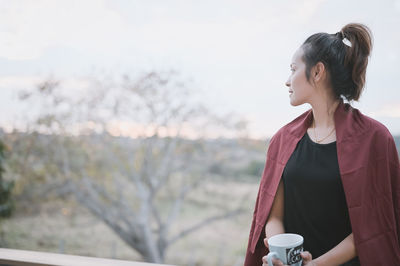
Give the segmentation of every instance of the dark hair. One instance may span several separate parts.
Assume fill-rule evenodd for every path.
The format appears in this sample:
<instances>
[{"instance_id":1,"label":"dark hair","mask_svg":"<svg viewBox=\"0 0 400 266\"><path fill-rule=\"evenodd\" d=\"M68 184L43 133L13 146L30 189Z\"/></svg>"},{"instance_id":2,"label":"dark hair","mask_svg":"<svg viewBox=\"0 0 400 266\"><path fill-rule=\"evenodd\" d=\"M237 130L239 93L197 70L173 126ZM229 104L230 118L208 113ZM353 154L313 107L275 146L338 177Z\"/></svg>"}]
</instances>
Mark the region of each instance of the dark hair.
<instances>
[{"instance_id":1,"label":"dark hair","mask_svg":"<svg viewBox=\"0 0 400 266\"><path fill-rule=\"evenodd\" d=\"M370 53L372 48L372 34L370 29L365 25L357 23L351 23L344 26L340 31L335 34L321 33L317 33L312 35L306 39L302 46L304 52L303 59L306 65L306 77L309 82L311 68L319 62L323 63L327 71L328 77L328 81L332 87L335 97L339 98L343 96L349 101L354 100L358 100L363 90L365 83L366 70ZM351 42L351 47L347 46L343 41L344 37Z\"/></svg>"}]
</instances>

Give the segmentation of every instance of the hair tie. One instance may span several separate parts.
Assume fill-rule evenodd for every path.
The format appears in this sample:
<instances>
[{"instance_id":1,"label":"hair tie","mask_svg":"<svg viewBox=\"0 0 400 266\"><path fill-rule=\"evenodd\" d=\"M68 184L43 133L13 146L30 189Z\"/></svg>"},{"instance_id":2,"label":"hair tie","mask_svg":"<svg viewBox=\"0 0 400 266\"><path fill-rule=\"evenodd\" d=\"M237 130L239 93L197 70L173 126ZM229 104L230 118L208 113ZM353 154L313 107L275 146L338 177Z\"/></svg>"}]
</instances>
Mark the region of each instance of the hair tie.
<instances>
[{"instance_id":1,"label":"hair tie","mask_svg":"<svg viewBox=\"0 0 400 266\"><path fill-rule=\"evenodd\" d=\"M347 39L342 31L340 31L336 33L335 36L341 39L344 44L349 47L353 46L352 45L350 41L348 40L350 39Z\"/></svg>"},{"instance_id":2,"label":"hair tie","mask_svg":"<svg viewBox=\"0 0 400 266\"><path fill-rule=\"evenodd\" d=\"M348 40L342 31L340 32L342 36L342 41L346 46L351 47L352 47L352 45L349 39Z\"/></svg>"}]
</instances>

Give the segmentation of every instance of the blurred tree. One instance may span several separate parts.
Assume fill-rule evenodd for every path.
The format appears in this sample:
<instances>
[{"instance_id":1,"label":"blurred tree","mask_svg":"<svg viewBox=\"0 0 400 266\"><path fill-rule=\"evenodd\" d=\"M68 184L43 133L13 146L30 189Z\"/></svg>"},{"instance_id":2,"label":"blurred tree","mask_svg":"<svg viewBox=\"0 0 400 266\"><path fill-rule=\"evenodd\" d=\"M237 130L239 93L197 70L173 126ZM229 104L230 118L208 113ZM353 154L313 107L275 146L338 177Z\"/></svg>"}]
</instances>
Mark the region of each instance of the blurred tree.
<instances>
[{"instance_id":1,"label":"blurred tree","mask_svg":"<svg viewBox=\"0 0 400 266\"><path fill-rule=\"evenodd\" d=\"M11 194L14 184L12 181L7 181L3 179L4 168L3 167L4 164L6 147L2 141L0 139L0 217L8 217L11 215L13 208L13 203L11 198ZM4 246L3 233L3 231L1 227L0 229L0 246Z\"/></svg>"},{"instance_id":2,"label":"blurred tree","mask_svg":"<svg viewBox=\"0 0 400 266\"><path fill-rule=\"evenodd\" d=\"M256 176L257 178L261 177L264 166L265 163L263 161L253 160L251 161L250 161L248 165L243 171L244 173L249 175Z\"/></svg>"},{"instance_id":3,"label":"blurred tree","mask_svg":"<svg viewBox=\"0 0 400 266\"><path fill-rule=\"evenodd\" d=\"M3 175L4 172L3 163L4 165L6 147L2 141L0 139L0 217L8 217L11 215L13 208L13 203L11 197L11 193L14 185L14 181L8 181L4 180Z\"/></svg>"},{"instance_id":4,"label":"blurred tree","mask_svg":"<svg viewBox=\"0 0 400 266\"><path fill-rule=\"evenodd\" d=\"M205 182L209 176L210 167L225 159L222 155L217 157L218 151L214 145L207 145L204 141L207 135L218 130L234 134L242 134L247 124L231 115L220 117L213 114L197 101L183 83L173 79L175 73L163 73L149 72L132 81L128 75L119 81L100 81L92 79L89 83L92 89L86 92L61 89L61 83L50 79L41 84L36 91L21 92L20 99L28 103L32 114L36 112L34 106L38 107L38 114L26 130L30 136L36 136L31 145L42 147L25 158L25 165L32 167L31 172L45 180L58 179L63 191L69 190L85 206L142 256L145 261L160 263L164 261L168 247L183 237L213 222L242 213L239 200L236 208L226 207L209 217L205 217L187 228L181 228L177 223L179 215L190 192Z\"/></svg>"}]
</instances>

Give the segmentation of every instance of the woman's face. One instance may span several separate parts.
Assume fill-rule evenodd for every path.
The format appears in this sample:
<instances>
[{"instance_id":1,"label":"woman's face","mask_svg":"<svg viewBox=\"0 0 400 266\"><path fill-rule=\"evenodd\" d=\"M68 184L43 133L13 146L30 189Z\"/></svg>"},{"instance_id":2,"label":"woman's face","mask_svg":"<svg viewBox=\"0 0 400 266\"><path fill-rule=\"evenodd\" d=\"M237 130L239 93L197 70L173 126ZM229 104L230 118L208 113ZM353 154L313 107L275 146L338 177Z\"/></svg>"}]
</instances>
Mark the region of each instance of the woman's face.
<instances>
[{"instance_id":1,"label":"woman's face","mask_svg":"<svg viewBox=\"0 0 400 266\"><path fill-rule=\"evenodd\" d=\"M305 72L306 66L302 59L303 53L303 49L300 47L293 56L291 65L290 66L291 70L291 74L286 82L286 86L288 86L289 90L290 104L293 106L297 106L305 103L309 103L314 89L312 85L307 80Z\"/></svg>"}]
</instances>

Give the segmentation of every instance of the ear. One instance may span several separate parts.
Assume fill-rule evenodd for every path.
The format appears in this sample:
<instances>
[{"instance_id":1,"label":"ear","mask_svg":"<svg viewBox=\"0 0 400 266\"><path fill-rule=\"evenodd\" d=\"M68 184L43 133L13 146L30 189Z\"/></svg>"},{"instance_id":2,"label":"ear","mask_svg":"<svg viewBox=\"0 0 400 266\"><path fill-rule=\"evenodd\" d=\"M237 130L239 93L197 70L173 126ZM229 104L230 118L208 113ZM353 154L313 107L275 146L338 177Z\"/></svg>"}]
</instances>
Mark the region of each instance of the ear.
<instances>
[{"instance_id":1,"label":"ear","mask_svg":"<svg viewBox=\"0 0 400 266\"><path fill-rule=\"evenodd\" d=\"M323 78L325 75L326 70L324 64L322 62L318 62L312 69L311 73L313 78L314 82L320 82Z\"/></svg>"}]
</instances>

